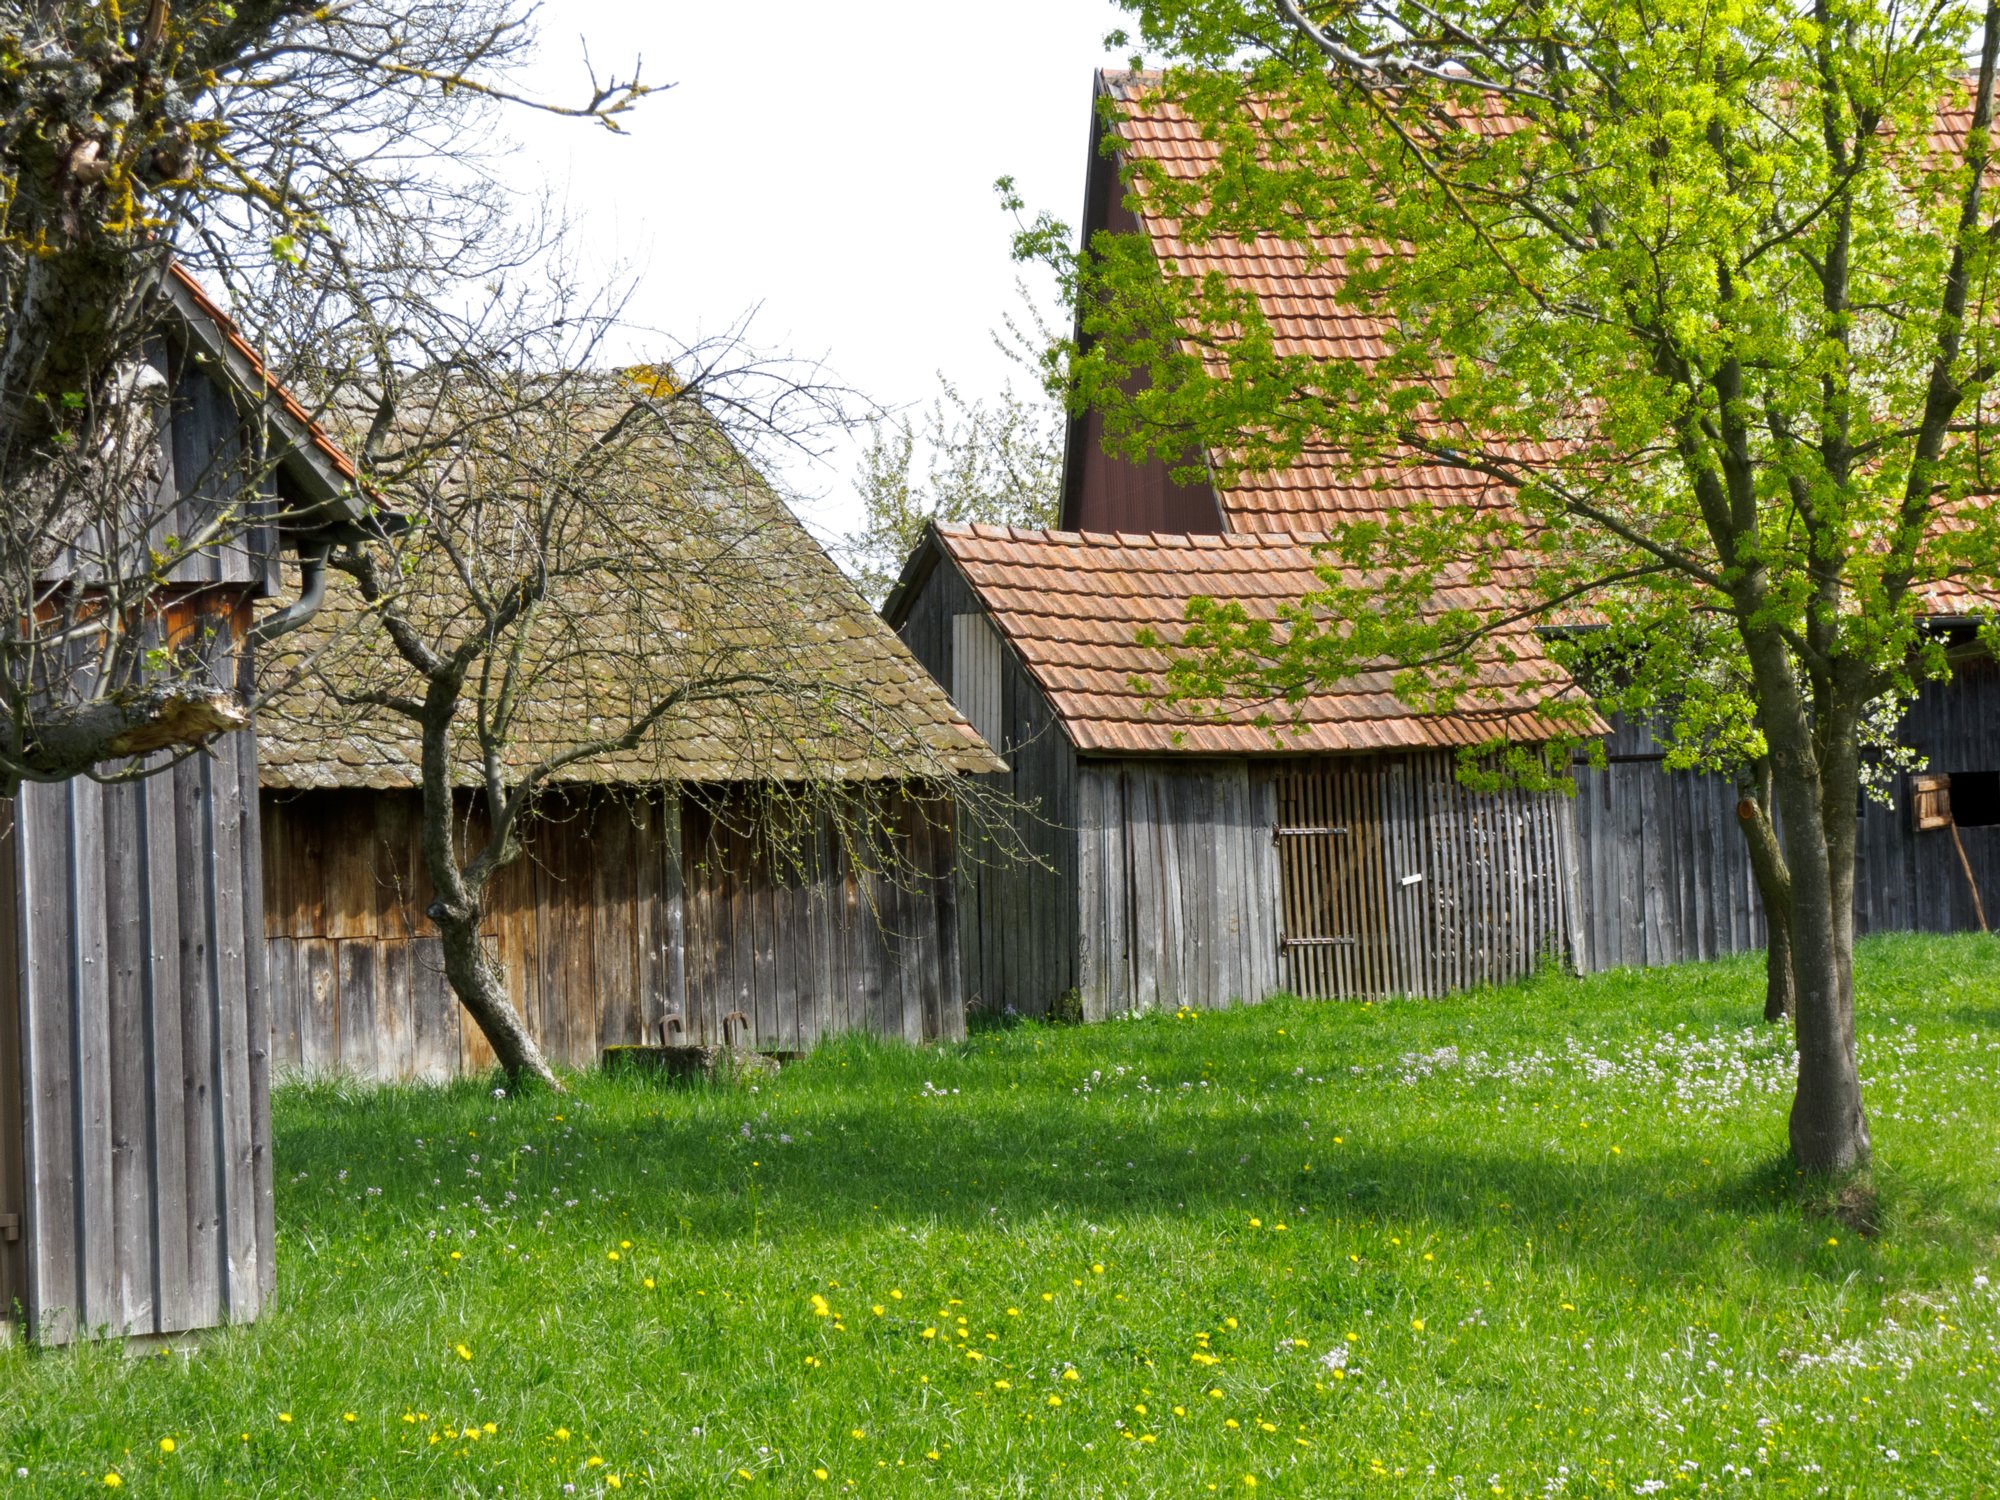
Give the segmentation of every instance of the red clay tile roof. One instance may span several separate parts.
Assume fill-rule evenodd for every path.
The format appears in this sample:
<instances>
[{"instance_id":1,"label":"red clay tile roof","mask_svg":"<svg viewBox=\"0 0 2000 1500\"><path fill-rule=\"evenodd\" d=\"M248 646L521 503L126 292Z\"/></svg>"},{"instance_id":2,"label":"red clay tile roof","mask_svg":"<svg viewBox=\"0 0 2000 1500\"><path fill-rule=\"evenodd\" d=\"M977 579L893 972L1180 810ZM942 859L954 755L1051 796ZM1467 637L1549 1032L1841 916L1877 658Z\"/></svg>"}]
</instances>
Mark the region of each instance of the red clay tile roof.
<instances>
[{"instance_id":1,"label":"red clay tile roof","mask_svg":"<svg viewBox=\"0 0 2000 1500\"><path fill-rule=\"evenodd\" d=\"M1230 705L1223 720L1168 706L1133 681L1156 682L1167 656L1135 644L1139 631L1151 627L1164 641L1176 640L1189 600L1198 595L1239 601L1254 615L1268 618L1318 584L1311 537L1286 534L1215 536L1103 534L955 526L937 528L937 538L1046 696L1078 751L1101 753L1297 754L1450 748L1480 743L1502 734L1522 743L1545 740L1558 731L1531 706L1574 687L1526 629L1507 633L1506 646L1518 660L1488 662L1482 685L1502 691L1502 700L1453 715L1419 714L1395 698L1387 670L1364 673L1297 706L1282 703ZM1470 591L1444 590L1439 595L1441 609L1480 602ZM1259 710L1269 712L1274 728L1255 723Z\"/></svg>"},{"instance_id":2,"label":"red clay tile roof","mask_svg":"<svg viewBox=\"0 0 2000 1500\"><path fill-rule=\"evenodd\" d=\"M1341 262L1356 242L1344 236L1321 236L1309 243L1265 235L1246 243L1234 239L1197 244L1181 239L1176 222L1146 209L1142 199L1137 217L1160 257L1194 279L1219 271L1230 284L1253 292L1271 326L1279 354L1369 361L1386 353L1379 320L1337 301ZM1505 488L1484 477L1438 466L1344 474L1329 450L1310 453L1282 473L1246 475L1219 496L1226 526L1232 532L1320 532L1333 524L1392 512L1403 499L1422 496L1436 503L1506 504ZM1158 74L1106 70L1101 76L1103 91L1119 105L1115 126L1122 154L1158 162L1175 177L1196 178L1212 164L1217 149L1174 103L1147 95Z\"/></svg>"}]
</instances>

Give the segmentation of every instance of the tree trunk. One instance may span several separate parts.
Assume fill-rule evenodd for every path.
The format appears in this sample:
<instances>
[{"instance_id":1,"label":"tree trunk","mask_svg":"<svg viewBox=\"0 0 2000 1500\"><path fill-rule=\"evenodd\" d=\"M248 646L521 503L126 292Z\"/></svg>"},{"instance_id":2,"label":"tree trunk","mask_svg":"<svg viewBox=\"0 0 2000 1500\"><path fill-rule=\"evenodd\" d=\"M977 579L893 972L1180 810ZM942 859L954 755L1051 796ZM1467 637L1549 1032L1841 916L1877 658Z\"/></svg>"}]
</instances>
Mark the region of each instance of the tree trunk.
<instances>
[{"instance_id":1,"label":"tree trunk","mask_svg":"<svg viewBox=\"0 0 2000 1500\"><path fill-rule=\"evenodd\" d=\"M510 1000L501 968L479 932L477 914L468 919L448 912L441 905L432 909L440 933L447 977L459 1000L480 1029L512 1083L518 1086L524 1077L532 1077L556 1092L565 1091Z\"/></svg>"},{"instance_id":2,"label":"tree trunk","mask_svg":"<svg viewBox=\"0 0 2000 1500\"><path fill-rule=\"evenodd\" d=\"M514 1086L531 1076L555 1092L565 1092L510 1000L501 968L480 934L484 881L506 861L480 856L480 878L469 882L459 860L454 832L455 800L451 776L449 736L462 686L462 676L445 670L433 675L423 709L422 849L435 897L426 913L439 928L448 979L458 999L476 1023ZM502 853L515 847L504 825L491 832Z\"/></svg>"},{"instance_id":3,"label":"tree trunk","mask_svg":"<svg viewBox=\"0 0 2000 1500\"><path fill-rule=\"evenodd\" d=\"M1776 1024L1793 1018L1796 1013L1796 989L1793 967L1790 913L1776 914L1767 900L1765 908L1767 916L1766 990L1763 1018L1767 1023Z\"/></svg>"},{"instance_id":4,"label":"tree trunk","mask_svg":"<svg viewBox=\"0 0 2000 1500\"><path fill-rule=\"evenodd\" d=\"M1791 895L1771 810L1773 801L1771 766L1768 757L1758 761L1742 778L1737 811L1767 924L1766 985L1764 1019L1773 1024L1795 1016L1796 994L1792 968Z\"/></svg>"},{"instance_id":5,"label":"tree trunk","mask_svg":"<svg viewBox=\"0 0 2000 1500\"><path fill-rule=\"evenodd\" d=\"M1783 838L1791 895L1791 965L1795 995L1795 1037L1799 1056L1797 1085L1789 1122L1790 1145L1797 1164L1809 1172L1835 1174L1866 1166L1872 1150L1862 1103L1853 1025L1852 954L1853 805L1859 791L1854 756L1836 750L1815 767L1802 746L1774 747L1772 758L1776 798L1784 819Z\"/></svg>"}]
</instances>

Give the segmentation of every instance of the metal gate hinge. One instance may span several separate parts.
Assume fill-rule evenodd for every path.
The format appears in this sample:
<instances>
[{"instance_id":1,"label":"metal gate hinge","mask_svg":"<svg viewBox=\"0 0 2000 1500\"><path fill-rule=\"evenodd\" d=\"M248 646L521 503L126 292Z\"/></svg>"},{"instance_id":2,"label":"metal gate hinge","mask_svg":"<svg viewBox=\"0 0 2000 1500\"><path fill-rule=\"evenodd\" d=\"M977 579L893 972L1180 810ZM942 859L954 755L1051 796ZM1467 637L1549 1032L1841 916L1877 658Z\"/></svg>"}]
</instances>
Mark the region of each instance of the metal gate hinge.
<instances>
[{"instance_id":1,"label":"metal gate hinge","mask_svg":"<svg viewBox=\"0 0 2000 1500\"><path fill-rule=\"evenodd\" d=\"M0 1242L9 1243L18 1241L20 1234L20 1219L17 1213L0 1214Z\"/></svg>"}]
</instances>

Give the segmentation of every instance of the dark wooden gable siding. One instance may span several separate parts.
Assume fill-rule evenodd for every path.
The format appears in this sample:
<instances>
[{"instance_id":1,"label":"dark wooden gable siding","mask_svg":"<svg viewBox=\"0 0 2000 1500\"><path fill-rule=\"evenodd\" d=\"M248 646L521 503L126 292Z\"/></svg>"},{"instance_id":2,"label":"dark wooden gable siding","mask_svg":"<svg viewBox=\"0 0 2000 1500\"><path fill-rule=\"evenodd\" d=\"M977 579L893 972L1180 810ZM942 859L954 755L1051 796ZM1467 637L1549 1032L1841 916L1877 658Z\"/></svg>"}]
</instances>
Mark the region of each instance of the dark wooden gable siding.
<instances>
[{"instance_id":1,"label":"dark wooden gable siding","mask_svg":"<svg viewBox=\"0 0 2000 1500\"><path fill-rule=\"evenodd\" d=\"M142 524L144 545L156 554L175 557L160 580L177 591L197 589L273 591L278 583L278 536L270 518L278 512L279 477L246 404L201 357L158 340L148 361L167 383L169 392L149 458L158 479L150 496L135 505L126 536L118 541L134 550L118 564L127 577L142 577L152 563L137 554ZM101 581L111 547L94 526L73 546L58 554L46 571L49 580ZM195 545L212 534L212 545Z\"/></svg>"},{"instance_id":2,"label":"dark wooden gable siding","mask_svg":"<svg viewBox=\"0 0 2000 1500\"><path fill-rule=\"evenodd\" d=\"M268 1098L268 1029L259 930L254 736L245 731L155 776L114 786L86 780L27 786L0 807L0 854L10 869L13 959L0 1008L16 1021L21 1154L26 1169L17 1280L31 1333L53 1343L88 1334L166 1334L255 1317L272 1290L273 1245Z\"/></svg>"},{"instance_id":3,"label":"dark wooden gable siding","mask_svg":"<svg viewBox=\"0 0 2000 1500\"><path fill-rule=\"evenodd\" d=\"M1094 408L1072 419L1067 432L1060 524L1063 529L1100 532L1153 532L1219 534L1225 530L1220 506L1212 484L1176 482L1166 461L1155 456L1138 462L1105 452L1103 415ZM1115 160L1101 153L1103 123L1094 109L1082 239L1086 247L1096 231L1125 235L1139 233L1138 219L1125 204L1125 189ZM1136 376L1126 384L1127 394L1135 394L1144 387Z\"/></svg>"},{"instance_id":4,"label":"dark wooden gable siding","mask_svg":"<svg viewBox=\"0 0 2000 1500\"><path fill-rule=\"evenodd\" d=\"M1013 804L1000 827L988 826L975 810L959 819L959 931L966 1005L996 1013L1045 1014L1053 1001L1078 984L1077 828L1079 784L1076 756L1041 691L1005 644L999 654L999 740L992 744L1011 770L978 779ZM948 693L954 683L953 619L969 613L985 619L985 611L952 562L939 554L896 628L919 662Z\"/></svg>"}]
</instances>

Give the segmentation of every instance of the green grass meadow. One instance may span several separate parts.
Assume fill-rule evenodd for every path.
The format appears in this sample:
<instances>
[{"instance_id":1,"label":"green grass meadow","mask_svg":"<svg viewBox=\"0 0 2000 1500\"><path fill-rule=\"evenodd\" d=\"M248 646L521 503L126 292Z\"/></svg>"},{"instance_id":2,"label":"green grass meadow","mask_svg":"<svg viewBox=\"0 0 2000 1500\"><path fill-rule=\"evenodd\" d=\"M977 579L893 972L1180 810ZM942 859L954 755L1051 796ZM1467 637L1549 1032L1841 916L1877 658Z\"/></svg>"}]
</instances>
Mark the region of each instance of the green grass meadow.
<instances>
[{"instance_id":1,"label":"green grass meadow","mask_svg":"<svg viewBox=\"0 0 2000 1500\"><path fill-rule=\"evenodd\" d=\"M1442 1002L1299 1003L1057 1029L1027 1025L924 1051L853 1040L828 1047L755 1087L582 1077L569 1097L494 1098L492 1082L431 1089L288 1083L275 1098L279 1296L269 1317L180 1353L132 1359L111 1348L0 1350L0 1495L348 1496L883 1495L1983 1495L2000 1485L2000 939L1888 938L1863 945L1856 987L1881 1210L1871 1235L1824 1213L1781 1156L1792 1066L1787 1032L1760 1023L1760 960L1534 983Z\"/></svg>"}]
</instances>

